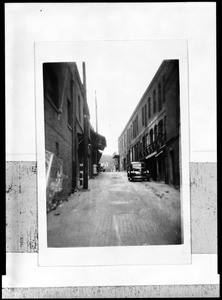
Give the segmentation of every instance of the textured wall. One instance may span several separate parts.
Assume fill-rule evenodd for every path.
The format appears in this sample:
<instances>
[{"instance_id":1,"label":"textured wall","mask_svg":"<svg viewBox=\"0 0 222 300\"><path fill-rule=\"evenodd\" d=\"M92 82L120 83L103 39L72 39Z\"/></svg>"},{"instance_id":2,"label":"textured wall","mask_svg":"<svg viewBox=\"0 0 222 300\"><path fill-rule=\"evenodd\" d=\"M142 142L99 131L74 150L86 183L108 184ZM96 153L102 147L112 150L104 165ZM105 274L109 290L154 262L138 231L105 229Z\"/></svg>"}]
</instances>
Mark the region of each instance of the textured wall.
<instances>
[{"instance_id":1,"label":"textured wall","mask_svg":"<svg viewBox=\"0 0 222 300\"><path fill-rule=\"evenodd\" d=\"M14 252L25 253L38 252L38 244L37 209L37 169L36 162L7 162L6 165L6 237L6 252Z\"/></svg>"},{"instance_id":2,"label":"textured wall","mask_svg":"<svg viewBox=\"0 0 222 300\"><path fill-rule=\"evenodd\" d=\"M7 176L6 183L6 239L7 252L14 252L25 253L38 252L37 209L37 177L36 173L37 169L36 162L6 162L6 172ZM217 188L217 180L216 163L190 163L191 204L191 220L192 254L217 254L217 204L216 200ZM173 297L215 297L219 296L219 287L216 285L196 285L192 286L161 286L97 287L77 287L63 288L3 289L3 298L57 298L61 297L65 298L102 297Z\"/></svg>"},{"instance_id":3,"label":"textured wall","mask_svg":"<svg viewBox=\"0 0 222 300\"><path fill-rule=\"evenodd\" d=\"M191 197L191 226L192 248L192 253L199 254L217 254L217 168L216 163L191 163L190 166Z\"/></svg>"},{"instance_id":4,"label":"textured wall","mask_svg":"<svg viewBox=\"0 0 222 300\"><path fill-rule=\"evenodd\" d=\"M219 287L216 285L199 285L189 286L185 285L171 286L137 286L97 287L77 287L55 288L34 288L30 289L26 288L19 288L3 289L3 298L173 298L179 297L184 298L189 298L193 297L198 298L214 297L218 297L219 293Z\"/></svg>"}]
</instances>

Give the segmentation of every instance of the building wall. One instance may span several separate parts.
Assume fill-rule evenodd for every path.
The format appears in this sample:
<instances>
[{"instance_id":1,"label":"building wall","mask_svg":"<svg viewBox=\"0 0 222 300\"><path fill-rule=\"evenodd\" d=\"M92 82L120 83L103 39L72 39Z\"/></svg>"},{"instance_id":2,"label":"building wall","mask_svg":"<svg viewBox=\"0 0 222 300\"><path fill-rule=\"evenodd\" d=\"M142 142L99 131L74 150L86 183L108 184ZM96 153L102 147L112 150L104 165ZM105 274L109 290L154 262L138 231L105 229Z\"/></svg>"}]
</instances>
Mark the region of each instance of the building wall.
<instances>
[{"instance_id":1,"label":"building wall","mask_svg":"<svg viewBox=\"0 0 222 300\"><path fill-rule=\"evenodd\" d=\"M72 132L71 128L68 123L68 117L67 97L72 101L71 88L71 77L66 66L63 64L58 64L53 66L53 69L58 79L58 94L59 104L57 108L54 104L52 100L45 90L45 94L44 101L45 123L45 149L49 151L62 158L63 164L63 189L62 193L63 197L67 196L71 191L72 167L71 169L70 161L72 161ZM62 108L62 112L60 114L59 110L60 106Z\"/></svg>"},{"instance_id":2,"label":"building wall","mask_svg":"<svg viewBox=\"0 0 222 300\"><path fill-rule=\"evenodd\" d=\"M180 109L179 100L179 69L177 60L169 60L162 63L138 104L133 113L125 128L120 136L118 141L120 158L120 164L121 170L125 170L128 163L133 160L138 160L145 161L149 169L154 180L163 180L167 183L176 185L180 185L179 174L179 143L180 117L179 113ZM159 148L165 145L162 153L153 153L157 151L151 147L152 145ZM162 133L162 137L160 140L160 130ZM162 131L160 125L162 122ZM151 143L156 142L156 145ZM152 131L153 133L151 138Z\"/></svg>"},{"instance_id":3,"label":"building wall","mask_svg":"<svg viewBox=\"0 0 222 300\"><path fill-rule=\"evenodd\" d=\"M173 178L168 167L168 173L166 177L166 182L170 184L174 184L176 186L180 186L180 146L179 142L180 126L180 113L179 90L179 75L178 73L179 69L176 63L169 68L168 72L169 76L166 77L166 85L165 89L166 95L166 102L165 106L166 110L166 133L167 135L166 140L168 141L166 150L167 154L168 166L170 165L170 162L173 158Z\"/></svg>"},{"instance_id":4,"label":"building wall","mask_svg":"<svg viewBox=\"0 0 222 300\"><path fill-rule=\"evenodd\" d=\"M58 197L66 198L71 193L84 186L84 181L89 176L83 176L88 169L88 175L92 176L92 165L98 157L94 158L95 154L101 146L90 140L90 115L85 93L84 82L82 83L75 63L48 63L43 65L44 83L44 100L45 122L45 149L52 153L62 161L63 171L63 187L62 191ZM88 147L86 151L86 143L88 138L88 144L95 144L92 150ZM87 116L86 120L83 115Z\"/></svg>"},{"instance_id":5,"label":"building wall","mask_svg":"<svg viewBox=\"0 0 222 300\"><path fill-rule=\"evenodd\" d=\"M77 188L81 187L82 181L80 183L80 163L83 163L83 146L84 122L83 114L84 102L83 85L81 82L75 63L56 63L50 64L51 70L45 69L44 74L44 101L45 123L45 149L51 152L62 159L63 169L63 189L61 193L61 198L65 198ZM54 101L56 97L58 100Z\"/></svg>"}]
</instances>

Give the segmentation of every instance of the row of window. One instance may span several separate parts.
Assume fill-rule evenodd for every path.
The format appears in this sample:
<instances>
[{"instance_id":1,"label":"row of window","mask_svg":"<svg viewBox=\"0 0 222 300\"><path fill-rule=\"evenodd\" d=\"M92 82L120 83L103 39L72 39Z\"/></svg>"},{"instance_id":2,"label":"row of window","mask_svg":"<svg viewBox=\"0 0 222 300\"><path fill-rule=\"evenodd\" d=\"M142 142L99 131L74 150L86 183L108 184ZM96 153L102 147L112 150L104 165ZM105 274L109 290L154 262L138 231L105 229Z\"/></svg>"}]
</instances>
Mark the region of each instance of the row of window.
<instances>
[{"instance_id":1,"label":"row of window","mask_svg":"<svg viewBox=\"0 0 222 300\"><path fill-rule=\"evenodd\" d=\"M154 114L157 112L157 108L159 112L160 112L162 108L162 105L165 101L165 76L163 76L162 82L159 82L157 86L158 95L158 99L156 99L156 88L154 88L152 96L152 97L153 98L149 97L147 102L142 108L142 126L147 126L147 120L151 118L153 114Z\"/></svg>"},{"instance_id":2,"label":"row of window","mask_svg":"<svg viewBox=\"0 0 222 300\"><path fill-rule=\"evenodd\" d=\"M165 115L164 119L161 119L158 124L158 125L156 124L153 129L152 127L143 137L142 140L142 147L143 149L147 146L151 144L159 138L163 137L164 134L166 134L166 117Z\"/></svg>"},{"instance_id":3,"label":"row of window","mask_svg":"<svg viewBox=\"0 0 222 300\"><path fill-rule=\"evenodd\" d=\"M55 72L54 71L51 64L43 64L43 71L44 89L44 93L57 109L59 109L59 104L60 106L59 99L59 95L58 88L59 84L58 79ZM69 126L72 126L72 108L71 101L67 96L67 121ZM78 119L81 124L82 121L82 115L83 115L81 102L80 95L78 95L78 101L77 105ZM70 84L70 89L71 87L71 82Z\"/></svg>"},{"instance_id":4,"label":"row of window","mask_svg":"<svg viewBox=\"0 0 222 300\"><path fill-rule=\"evenodd\" d=\"M142 126L146 127L148 123L148 119L150 119L157 111L160 112L162 108L162 105L165 101L165 76L162 77L162 82L160 81L157 86L158 98L157 100L156 97L156 86L154 89L152 94L152 98L150 97L149 97L147 102L142 108ZM123 138L121 142L122 143L122 147L127 147L125 146L129 145L131 140L136 138L139 132L139 129L138 114L134 119L132 123L123 136Z\"/></svg>"},{"instance_id":5,"label":"row of window","mask_svg":"<svg viewBox=\"0 0 222 300\"><path fill-rule=\"evenodd\" d=\"M164 118L159 121L159 123L154 125L155 126L148 131L150 132L147 132L143 135L142 140L142 148L144 149L158 139L158 138L163 137L164 133L166 136L166 122L167 120L165 115ZM126 135L124 135L122 139L120 141L119 147L121 154L125 148L126 150L126 146L130 144L128 143L127 145L126 139ZM136 145L137 148L139 145L139 141Z\"/></svg>"}]
</instances>

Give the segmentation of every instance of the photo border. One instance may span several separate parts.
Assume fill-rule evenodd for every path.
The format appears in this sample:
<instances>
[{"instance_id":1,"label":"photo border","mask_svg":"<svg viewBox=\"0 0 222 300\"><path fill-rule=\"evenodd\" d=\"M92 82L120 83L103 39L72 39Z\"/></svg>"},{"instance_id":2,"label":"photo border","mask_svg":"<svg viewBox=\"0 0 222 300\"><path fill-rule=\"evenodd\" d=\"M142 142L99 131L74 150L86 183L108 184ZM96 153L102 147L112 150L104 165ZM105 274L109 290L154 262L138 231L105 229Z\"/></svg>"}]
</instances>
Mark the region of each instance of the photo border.
<instances>
[{"instance_id":1,"label":"photo border","mask_svg":"<svg viewBox=\"0 0 222 300\"><path fill-rule=\"evenodd\" d=\"M35 42L35 77L36 99L36 127L37 157L38 170L37 174L38 184L38 218L39 240L39 247L38 262L39 266L103 266L122 265L177 264L191 264L190 212L190 195L189 172L189 110L188 87L188 52L186 40L159 40L135 41L131 40L127 41L121 41L105 41L39 42ZM45 169L45 153L44 130L44 117L42 67L42 62L67 62L72 60L69 54L63 50L69 47L73 48L72 55L78 61L78 55L75 56L75 50L77 45L83 45L89 48L95 43L100 44L105 43L124 43L129 42L155 44L158 48L163 47L170 49L170 56L166 51L166 55L162 60L172 58L179 59L180 73L180 102L181 134L180 138L181 152L181 183L180 192L182 208L181 214L184 243L180 245L136 246L100 247L49 248L47 246L47 229L46 196ZM64 51L57 51L58 48Z\"/></svg>"}]
</instances>

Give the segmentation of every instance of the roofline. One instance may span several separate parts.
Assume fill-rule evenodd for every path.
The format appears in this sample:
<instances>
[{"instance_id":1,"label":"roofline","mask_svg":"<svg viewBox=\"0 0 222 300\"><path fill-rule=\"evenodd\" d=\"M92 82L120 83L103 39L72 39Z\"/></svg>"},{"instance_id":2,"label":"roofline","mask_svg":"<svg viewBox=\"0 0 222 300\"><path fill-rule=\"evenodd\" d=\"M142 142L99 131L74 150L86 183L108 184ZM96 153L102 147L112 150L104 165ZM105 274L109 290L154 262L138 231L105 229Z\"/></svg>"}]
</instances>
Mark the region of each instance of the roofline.
<instances>
[{"instance_id":1,"label":"roofline","mask_svg":"<svg viewBox=\"0 0 222 300\"><path fill-rule=\"evenodd\" d=\"M176 60L178 59L170 59L168 60L163 60L161 64L155 74L153 78L146 89L137 105L130 117L128 121L118 138L118 141L123 134L127 128L129 124L132 120L141 103L144 99L144 98L153 85L156 80L157 76L158 77L162 70L166 65L166 64Z\"/></svg>"}]
</instances>

